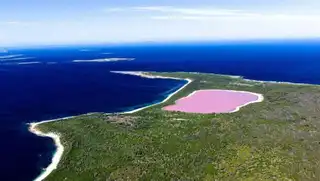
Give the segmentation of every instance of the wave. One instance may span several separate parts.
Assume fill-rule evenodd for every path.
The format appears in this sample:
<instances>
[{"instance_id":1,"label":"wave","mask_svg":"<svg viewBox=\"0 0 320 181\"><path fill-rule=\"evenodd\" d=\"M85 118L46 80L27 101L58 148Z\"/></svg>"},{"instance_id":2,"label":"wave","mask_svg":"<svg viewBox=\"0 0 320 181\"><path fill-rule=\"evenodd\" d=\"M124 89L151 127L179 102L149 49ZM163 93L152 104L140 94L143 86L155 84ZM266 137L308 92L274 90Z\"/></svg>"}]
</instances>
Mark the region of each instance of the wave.
<instances>
[{"instance_id":1,"label":"wave","mask_svg":"<svg viewBox=\"0 0 320 181\"><path fill-rule=\"evenodd\" d=\"M89 49L79 49L80 52L90 52L95 50Z\"/></svg>"},{"instance_id":2,"label":"wave","mask_svg":"<svg viewBox=\"0 0 320 181\"><path fill-rule=\"evenodd\" d=\"M38 62L34 61L35 62L19 62L15 64L19 65L23 65L34 64L38 64L42 62Z\"/></svg>"},{"instance_id":3,"label":"wave","mask_svg":"<svg viewBox=\"0 0 320 181\"><path fill-rule=\"evenodd\" d=\"M16 58L3 59L1 60L0 58L0 61L13 61L26 60L35 59L35 57L18 57Z\"/></svg>"},{"instance_id":4,"label":"wave","mask_svg":"<svg viewBox=\"0 0 320 181\"><path fill-rule=\"evenodd\" d=\"M84 60L73 60L72 62L78 63L85 62L109 62L124 61L131 61L136 59L134 58L103 58L105 59L100 59Z\"/></svg>"},{"instance_id":5,"label":"wave","mask_svg":"<svg viewBox=\"0 0 320 181\"><path fill-rule=\"evenodd\" d=\"M0 56L0 60L7 59L9 59L23 56L23 54L18 54L14 55L6 55Z\"/></svg>"}]
</instances>

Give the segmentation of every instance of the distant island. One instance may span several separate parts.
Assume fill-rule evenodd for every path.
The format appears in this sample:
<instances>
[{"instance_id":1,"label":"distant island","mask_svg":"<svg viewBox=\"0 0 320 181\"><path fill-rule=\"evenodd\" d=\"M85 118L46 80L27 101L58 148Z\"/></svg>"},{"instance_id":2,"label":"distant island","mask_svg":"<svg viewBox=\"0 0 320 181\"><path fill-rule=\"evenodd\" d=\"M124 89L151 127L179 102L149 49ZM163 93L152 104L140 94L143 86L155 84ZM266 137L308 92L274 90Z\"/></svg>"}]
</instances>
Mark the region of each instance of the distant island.
<instances>
[{"instance_id":1,"label":"distant island","mask_svg":"<svg viewBox=\"0 0 320 181\"><path fill-rule=\"evenodd\" d=\"M315 85L294 84L246 80L240 77L211 74L178 72L174 73L146 72L113 72L143 76L149 78L169 78L187 80L186 84L160 103L124 113L107 114L103 113L93 113L85 115L65 118L61 120L51 120L38 123L31 123L29 130L40 136L48 136L54 139L58 147L52 163L36 180L75 180L79 181L98 180L315 180L320 179L320 153L320 143L318 139L320 135L320 125L318 119L320 115L320 87ZM190 109L190 104L194 104L195 97L203 98L204 94L211 94L222 97L212 104L211 98L205 97L211 105L194 105L197 109ZM223 101L232 95L232 104L227 104ZM217 110L219 103L223 109Z\"/></svg>"},{"instance_id":2,"label":"distant island","mask_svg":"<svg viewBox=\"0 0 320 181\"><path fill-rule=\"evenodd\" d=\"M8 50L3 48L0 48L0 53L8 53Z\"/></svg>"}]
</instances>

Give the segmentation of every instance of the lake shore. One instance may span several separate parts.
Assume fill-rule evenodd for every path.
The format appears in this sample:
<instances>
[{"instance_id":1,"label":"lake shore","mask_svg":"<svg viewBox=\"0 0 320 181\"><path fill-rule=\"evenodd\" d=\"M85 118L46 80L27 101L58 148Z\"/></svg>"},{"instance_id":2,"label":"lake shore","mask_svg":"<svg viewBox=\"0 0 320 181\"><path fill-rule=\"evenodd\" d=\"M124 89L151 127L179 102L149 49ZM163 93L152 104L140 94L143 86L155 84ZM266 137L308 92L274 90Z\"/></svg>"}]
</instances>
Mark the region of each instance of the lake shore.
<instances>
[{"instance_id":1,"label":"lake shore","mask_svg":"<svg viewBox=\"0 0 320 181\"><path fill-rule=\"evenodd\" d=\"M172 111L185 112L183 107L184 107L182 102L181 104L181 101L185 101L188 99L192 99L192 96L194 96L199 93L207 92L211 92L211 96L207 95L205 99L201 100L201 105L198 105L196 100L192 100L196 102L190 103L193 107L192 106L192 111L190 107L189 113L210 114L215 113L217 114L222 113L233 113L238 112L241 108L246 106L250 104L262 102L264 100L264 96L262 94L246 91L229 90L217 89L204 89L202 90L197 90L193 92L187 96L180 99L176 100L175 104L167 106L163 108L162 109L166 111ZM209 104L211 105L209 107L213 108L219 106L214 104L217 102L221 103L220 102L218 97L214 95L215 93L216 92L234 93L237 94L250 94L256 96L256 100L251 100L237 106L233 106L231 107L235 107L234 110L226 112L216 112L217 110L212 109L212 112L202 112L200 109L199 112L195 111L194 108L200 108L198 107L202 105ZM232 103L234 100L230 99L228 103ZM213 100L209 99L213 97L217 97ZM172 108L174 107L179 107L177 108ZM234 95L230 95L228 96L232 96ZM199 99L198 102L200 104Z\"/></svg>"}]
</instances>

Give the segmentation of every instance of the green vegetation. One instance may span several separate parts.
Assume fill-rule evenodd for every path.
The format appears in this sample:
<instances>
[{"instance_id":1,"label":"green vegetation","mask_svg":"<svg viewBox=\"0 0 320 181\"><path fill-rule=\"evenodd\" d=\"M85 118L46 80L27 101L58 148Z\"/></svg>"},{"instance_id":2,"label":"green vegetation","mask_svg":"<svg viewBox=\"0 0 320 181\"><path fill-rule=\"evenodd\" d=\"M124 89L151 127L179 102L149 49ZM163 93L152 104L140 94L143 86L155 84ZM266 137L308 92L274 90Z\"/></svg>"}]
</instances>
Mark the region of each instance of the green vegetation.
<instances>
[{"instance_id":1,"label":"green vegetation","mask_svg":"<svg viewBox=\"0 0 320 181\"><path fill-rule=\"evenodd\" d=\"M194 80L190 85L163 104L149 108L133 114L119 115L110 115L98 114L87 116L80 116L72 119L44 124L38 126L43 132L51 131L60 133L65 149L64 155L57 169L46 179L52 181L74 181L137 180L239 180L248 181L271 180L320 180L320 87L316 86L250 82L242 79L218 75L208 74L176 73L151 73L155 75L159 75L186 78L190 78ZM173 103L177 99L187 95L195 90L211 88L241 90L262 93L265 97L265 102L252 104L243 108L238 112L230 114L216 114L204 115L162 111L162 107Z\"/></svg>"}]
</instances>

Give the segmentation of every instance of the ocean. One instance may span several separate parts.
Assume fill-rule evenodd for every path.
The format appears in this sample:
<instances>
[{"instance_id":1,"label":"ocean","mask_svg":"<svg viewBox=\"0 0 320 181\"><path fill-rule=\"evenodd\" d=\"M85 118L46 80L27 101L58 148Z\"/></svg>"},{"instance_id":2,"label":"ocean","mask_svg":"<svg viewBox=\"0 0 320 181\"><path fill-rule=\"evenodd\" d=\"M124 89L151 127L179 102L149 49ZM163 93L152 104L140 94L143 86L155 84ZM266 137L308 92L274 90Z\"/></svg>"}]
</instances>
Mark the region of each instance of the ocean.
<instances>
[{"instance_id":1,"label":"ocean","mask_svg":"<svg viewBox=\"0 0 320 181\"><path fill-rule=\"evenodd\" d=\"M16 181L30 181L37 177L49 163L55 150L53 140L36 136L29 132L27 123L31 122L83 114L91 112L118 112L131 110L161 101L169 94L184 85L185 81L158 79L147 79L135 76L116 74L110 73L111 70L164 71L174 71L203 72L242 76L249 79L275 81L316 84L320 84L320 41L314 40L304 41L232 42L161 43L157 44L153 43L117 45L80 45L33 47L12 47L0 52L0 140L2 144L0 152L0 180Z\"/></svg>"}]
</instances>

